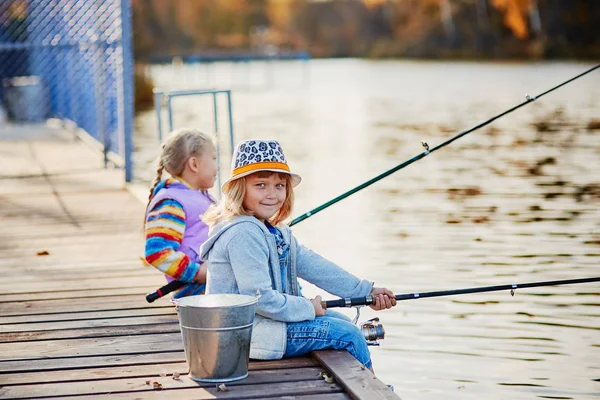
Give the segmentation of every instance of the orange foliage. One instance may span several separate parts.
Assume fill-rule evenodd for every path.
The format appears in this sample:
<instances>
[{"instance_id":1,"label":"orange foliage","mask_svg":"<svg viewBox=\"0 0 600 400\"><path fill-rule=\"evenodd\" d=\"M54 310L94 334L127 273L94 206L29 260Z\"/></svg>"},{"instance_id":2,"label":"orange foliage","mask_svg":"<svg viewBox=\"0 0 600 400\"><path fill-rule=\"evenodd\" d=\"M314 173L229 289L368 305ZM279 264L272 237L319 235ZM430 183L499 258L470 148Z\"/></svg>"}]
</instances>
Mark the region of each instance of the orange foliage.
<instances>
[{"instance_id":1,"label":"orange foliage","mask_svg":"<svg viewBox=\"0 0 600 400\"><path fill-rule=\"evenodd\" d=\"M515 36L521 39L525 39L529 37L528 26L528 16L530 8L530 4L531 0L492 0L493 6L503 11L504 11L504 22L511 30Z\"/></svg>"},{"instance_id":2,"label":"orange foliage","mask_svg":"<svg viewBox=\"0 0 600 400\"><path fill-rule=\"evenodd\" d=\"M367 8L372 9L380 6L386 3L388 1L386 0L363 0L363 2L366 6Z\"/></svg>"},{"instance_id":3,"label":"orange foliage","mask_svg":"<svg viewBox=\"0 0 600 400\"><path fill-rule=\"evenodd\" d=\"M268 0L266 9L269 19L271 23L271 27L282 30L287 26L292 18L292 14L293 0Z\"/></svg>"}]
</instances>

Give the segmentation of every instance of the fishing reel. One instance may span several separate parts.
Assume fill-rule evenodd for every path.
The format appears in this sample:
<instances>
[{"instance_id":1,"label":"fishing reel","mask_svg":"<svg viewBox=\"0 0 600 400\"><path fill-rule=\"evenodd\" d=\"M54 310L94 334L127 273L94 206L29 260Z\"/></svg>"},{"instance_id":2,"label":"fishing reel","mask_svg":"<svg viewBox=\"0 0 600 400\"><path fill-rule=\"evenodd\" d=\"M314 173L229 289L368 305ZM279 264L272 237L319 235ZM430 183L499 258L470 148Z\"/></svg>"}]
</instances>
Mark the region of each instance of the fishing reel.
<instances>
[{"instance_id":1,"label":"fishing reel","mask_svg":"<svg viewBox=\"0 0 600 400\"><path fill-rule=\"evenodd\" d=\"M380 346L379 339L384 339L385 335L385 330L378 317L376 317L364 322L358 323L358 320L360 316L360 305L356 309L356 315L352 322L357 325L360 329L366 341L368 346Z\"/></svg>"},{"instance_id":2,"label":"fishing reel","mask_svg":"<svg viewBox=\"0 0 600 400\"><path fill-rule=\"evenodd\" d=\"M380 346L379 339L384 339L385 335L385 330L382 324L380 324L378 316L367 321L361 323L360 326L361 331L366 341L368 346Z\"/></svg>"}]
</instances>

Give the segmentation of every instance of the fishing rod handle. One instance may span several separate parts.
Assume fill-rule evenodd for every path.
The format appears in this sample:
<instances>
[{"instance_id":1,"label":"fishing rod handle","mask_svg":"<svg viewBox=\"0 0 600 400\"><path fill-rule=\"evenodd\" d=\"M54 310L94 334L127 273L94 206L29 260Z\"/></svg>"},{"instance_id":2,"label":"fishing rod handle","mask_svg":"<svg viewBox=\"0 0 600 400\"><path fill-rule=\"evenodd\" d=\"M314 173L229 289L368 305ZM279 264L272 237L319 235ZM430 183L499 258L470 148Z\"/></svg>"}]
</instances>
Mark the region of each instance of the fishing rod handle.
<instances>
[{"instance_id":1,"label":"fishing rod handle","mask_svg":"<svg viewBox=\"0 0 600 400\"><path fill-rule=\"evenodd\" d=\"M146 297L147 303L151 303L160 298L186 285L186 283L178 280L174 280L158 289L154 292L147 295Z\"/></svg>"},{"instance_id":2,"label":"fishing rod handle","mask_svg":"<svg viewBox=\"0 0 600 400\"><path fill-rule=\"evenodd\" d=\"M322 301L321 303L322 307L326 309L330 308L341 307L350 307L368 305L374 304L374 298L371 296L365 296L367 297L347 298L342 298L334 300Z\"/></svg>"}]
</instances>

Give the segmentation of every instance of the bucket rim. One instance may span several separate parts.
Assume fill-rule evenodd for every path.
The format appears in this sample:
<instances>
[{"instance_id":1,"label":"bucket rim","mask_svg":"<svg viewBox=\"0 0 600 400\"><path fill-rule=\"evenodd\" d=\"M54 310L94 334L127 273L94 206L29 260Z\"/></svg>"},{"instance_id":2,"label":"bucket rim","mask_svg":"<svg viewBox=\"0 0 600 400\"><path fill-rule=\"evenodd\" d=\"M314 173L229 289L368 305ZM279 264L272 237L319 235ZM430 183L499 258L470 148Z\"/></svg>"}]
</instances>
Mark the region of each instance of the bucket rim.
<instances>
[{"instance_id":1,"label":"bucket rim","mask_svg":"<svg viewBox=\"0 0 600 400\"><path fill-rule=\"evenodd\" d=\"M212 309L233 308L244 307L258 303L258 297L254 296L238 294L203 294L201 295L187 296L180 298L171 300L172 303L179 307L199 308L206 309ZM218 304L212 305L199 305L187 304L183 303L187 300L189 302L191 298L224 297L236 297L240 299L246 300L237 304L227 305Z\"/></svg>"}]
</instances>

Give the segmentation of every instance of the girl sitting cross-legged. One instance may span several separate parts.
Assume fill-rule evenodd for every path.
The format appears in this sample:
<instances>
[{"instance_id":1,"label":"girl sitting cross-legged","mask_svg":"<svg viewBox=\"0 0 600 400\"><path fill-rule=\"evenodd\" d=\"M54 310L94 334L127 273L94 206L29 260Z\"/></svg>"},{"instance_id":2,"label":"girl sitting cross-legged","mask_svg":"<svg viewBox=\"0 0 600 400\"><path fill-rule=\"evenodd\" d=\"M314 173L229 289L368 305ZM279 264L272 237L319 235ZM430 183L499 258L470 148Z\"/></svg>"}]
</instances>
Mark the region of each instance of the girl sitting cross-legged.
<instances>
[{"instance_id":1,"label":"girl sitting cross-legged","mask_svg":"<svg viewBox=\"0 0 600 400\"><path fill-rule=\"evenodd\" d=\"M253 295L259 294L249 356L255 359L277 359L305 354L314 350L331 349L345 349L372 371L372 364L367 344L359 328L341 314L325 310L322 306L320 296L308 300L300 294L297 278L301 278L334 295L341 297L354 297L375 296L376 302L370 307L375 310L389 309L396 304L393 293L386 288L374 287L372 282L360 279L300 244L284 221L291 215L293 202L293 188L300 183L301 177L290 171L279 143L272 140L248 140L240 143L234 153L230 178L223 184L221 202L206 212L203 219L210 227L209 238L200 248L201 259L208 262L207 294L227 293Z\"/></svg>"}]
</instances>

